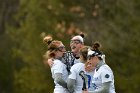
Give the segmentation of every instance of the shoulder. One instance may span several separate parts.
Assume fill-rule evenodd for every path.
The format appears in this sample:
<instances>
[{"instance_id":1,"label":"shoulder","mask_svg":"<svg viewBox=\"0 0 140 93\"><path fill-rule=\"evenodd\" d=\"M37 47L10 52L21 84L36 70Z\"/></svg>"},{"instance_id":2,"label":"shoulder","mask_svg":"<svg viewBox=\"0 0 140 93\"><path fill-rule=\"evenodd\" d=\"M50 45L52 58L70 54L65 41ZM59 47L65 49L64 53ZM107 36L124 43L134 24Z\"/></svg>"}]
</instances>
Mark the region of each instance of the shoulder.
<instances>
[{"instance_id":1,"label":"shoulder","mask_svg":"<svg viewBox=\"0 0 140 93\"><path fill-rule=\"evenodd\" d=\"M99 73L101 73L101 76L106 79L110 79L114 77L113 74L112 70L111 69L108 65L104 65L100 67L102 68L98 70L100 70Z\"/></svg>"},{"instance_id":2,"label":"shoulder","mask_svg":"<svg viewBox=\"0 0 140 93\"><path fill-rule=\"evenodd\" d=\"M62 63L61 62L61 61L57 59L54 59L54 64Z\"/></svg>"},{"instance_id":3,"label":"shoulder","mask_svg":"<svg viewBox=\"0 0 140 93\"><path fill-rule=\"evenodd\" d=\"M77 67L77 68L85 65L82 63L77 63L73 65L72 68Z\"/></svg>"},{"instance_id":4,"label":"shoulder","mask_svg":"<svg viewBox=\"0 0 140 93\"><path fill-rule=\"evenodd\" d=\"M56 59L53 61L55 63L53 64L54 66L57 65L63 65L63 64L60 60Z\"/></svg>"},{"instance_id":5,"label":"shoulder","mask_svg":"<svg viewBox=\"0 0 140 93\"><path fill-rule=\"evenodd\" d=\"M71 68L71 70L75 70L77 72L82 69L84 68L84 64L82 63L78 63L74 64Z\"/></svg>"},{"instance_id":6,"label":"shoulder","mask_svg":"<svg viewBox=\"0 0 140 93\"><path fill-rule=\"evenodd\" d=\"M100 70L105 71L112 71L110 67L106 64L102 66L101 65Z\"/></svg>"}]
</instances>

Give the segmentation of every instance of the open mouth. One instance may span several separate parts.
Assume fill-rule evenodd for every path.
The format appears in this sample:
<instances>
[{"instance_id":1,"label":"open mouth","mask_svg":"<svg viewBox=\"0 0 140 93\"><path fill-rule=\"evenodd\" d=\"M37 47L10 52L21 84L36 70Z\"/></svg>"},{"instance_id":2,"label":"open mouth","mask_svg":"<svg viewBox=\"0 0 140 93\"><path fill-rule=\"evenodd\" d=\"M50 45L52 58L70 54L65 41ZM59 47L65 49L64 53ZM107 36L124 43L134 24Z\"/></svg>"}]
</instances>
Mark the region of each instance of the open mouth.
<instances>
[{"instance_id":1,"label":"open mouth","mask_svg":"<svg viewBox=\"0 0 140 93\"><path fill-rule=\"evenodd\" d=\"M77 47L75 46L70 47L73 49L74 49Z\"/></svg>"}]
</instances>

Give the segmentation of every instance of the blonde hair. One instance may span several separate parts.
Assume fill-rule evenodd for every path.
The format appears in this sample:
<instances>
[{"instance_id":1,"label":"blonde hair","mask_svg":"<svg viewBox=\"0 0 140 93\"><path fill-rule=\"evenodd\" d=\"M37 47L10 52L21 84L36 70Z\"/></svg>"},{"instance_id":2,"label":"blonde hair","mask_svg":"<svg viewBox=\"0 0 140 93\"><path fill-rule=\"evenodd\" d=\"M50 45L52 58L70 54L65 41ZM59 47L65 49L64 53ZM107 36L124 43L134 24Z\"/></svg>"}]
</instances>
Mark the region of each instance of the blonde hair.
<instances>
[{"instance_id":1,"label":"blonde hair","mask_svg":"<svg viewBox=\"0 0 140 93\"><path fill-rule=\"evenodd\" d=\"M44 36L43 41L46 45L47 44L48 49L44 56L44 57L48 59L49 58L54 58L55 56L55 52L59 49L57 48L61 45L59 44L62 44L62 42L57 40L53 40L52 36L49 35L45 37Z\"/></svg>"},{"instance_id":2,"label":"blonde hair","mask_svg":"<svg viewBox=\"0 0 140 93\"><path fill-rule=\"evenodd\" d=\"M83 58L83 61L86 62L87 61L87 57L88 51L89 46L85 46L80 49L80 54Z\"/></svg>"}]
</instances>

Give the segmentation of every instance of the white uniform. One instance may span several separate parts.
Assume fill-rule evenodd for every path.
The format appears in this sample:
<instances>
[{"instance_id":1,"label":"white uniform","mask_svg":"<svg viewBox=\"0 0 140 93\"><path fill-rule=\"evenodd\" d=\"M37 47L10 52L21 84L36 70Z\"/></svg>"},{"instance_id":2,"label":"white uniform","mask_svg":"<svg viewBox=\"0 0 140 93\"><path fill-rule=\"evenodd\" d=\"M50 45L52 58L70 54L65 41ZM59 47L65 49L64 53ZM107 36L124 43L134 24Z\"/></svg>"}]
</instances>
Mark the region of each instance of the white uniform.
<instances>
[{"instance_id":1,"label":"white uniform","mask_svg":"<svg viewBox=\"0 0 140 93\"><path fill-rule=\"evenodd\" d=\"M115 92L114 83L114 76L112 71L109 66L105 64L106 65L102 65L96 72L96 68L95 70L92 81L93 92L100 88L101 88L103 83L111 81L110 90L109 88L109 93L117 93Z\"/></svg>"},{"instance_id":2,"label":"white uniform","mask_svg":"<svg viewBox=\"0 0 140 93\"><path fill-rule=\"evenodd\" d=\"M87 80L87 85L88 91L93 91L94 87L93 89L93 83L92 83L94 71L90 71L92 72L86 72Z\"/></svg>"},{"instance_id":3,"label":"white uniform","mask_svg":"<svg viewBox=\"0 0 140 93\"><path fill-rule=\"evenodd\" d=\"M79 63L80 63L80 59L75 59L74 62L74 64Z\"/></svg>"},{"instance_id":4,"label":"white uniform","mask_svg":"<svg viewBox=\"0 0 140 93\"><path fill-rule=\"evenodd\" d=\"M85 71L84 64L80 62L81 63L77 63L72 66L70 72L71 70L71 72L68 78L73 79L77 80L76 81L75 88L74 89L74 93L82 93L83 83L83 81L80 75L79 76L80 71Z\"/></svg>"},{"instance_id":5,"label":"white uniform","mask_svg":"<svg viewBox=\"0 0 140 93\"><path fill-rule=\"evenodd\" d=\"M58 73L62 73L63 80L65 80L66 81L68 77L68 73L66 69L66 65L59 60L57 59L55 59L54 62L53 66L51 68L52 77L54 78L54 74ZM56 82L54 80L55 86L54 93L69 93L66 89L61 86Z\"/></svg>"}]
</instances>

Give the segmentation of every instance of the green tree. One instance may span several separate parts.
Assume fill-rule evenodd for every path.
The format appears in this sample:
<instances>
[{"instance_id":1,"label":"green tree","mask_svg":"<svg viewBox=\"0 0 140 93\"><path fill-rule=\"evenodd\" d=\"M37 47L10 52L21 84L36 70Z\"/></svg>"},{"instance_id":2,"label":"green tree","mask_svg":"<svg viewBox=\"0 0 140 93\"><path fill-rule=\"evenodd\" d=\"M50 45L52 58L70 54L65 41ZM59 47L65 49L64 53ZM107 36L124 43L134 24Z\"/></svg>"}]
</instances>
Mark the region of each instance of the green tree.
<instances>
[{"instance_id":1,"label":"green tree","mask_svg":"<svg viewBox=\"0 0 140 93\"><path fill-rule=\"evenodd\" d=\"M100 0L69 0L32 0L2 0L0 11L0 47L1 45L0 54L0 59L1 63L0 68L0 92L3 93L39 93L46 92L52 93L54 86L51 76L49 67L45 67L42 61L42 56L46 50L46 45L42 43L42 35L46 34L52 34L54 39L58 39L63 41L69 51L69 43L71 36L75 35L82 31L86 34L85 40L87 45L91 45L95 41L100 41L103 47L103 51L106 55L106 61L113 70L115 77L115 82L116 92L123 93L136 93L139 91L140 75L138 71L140 66L138 65L139 61L138 58L140 54L139 45L140 47L140 42L139 38L140 32L139 33L140 28L139 26L140 22L139 13L140 4L140 0ZM127 87L130 84L131 88Z\"/></svg>"}]
</instances>

